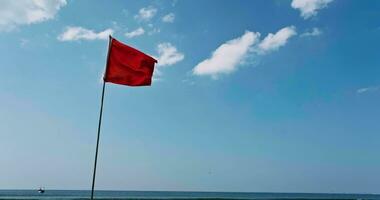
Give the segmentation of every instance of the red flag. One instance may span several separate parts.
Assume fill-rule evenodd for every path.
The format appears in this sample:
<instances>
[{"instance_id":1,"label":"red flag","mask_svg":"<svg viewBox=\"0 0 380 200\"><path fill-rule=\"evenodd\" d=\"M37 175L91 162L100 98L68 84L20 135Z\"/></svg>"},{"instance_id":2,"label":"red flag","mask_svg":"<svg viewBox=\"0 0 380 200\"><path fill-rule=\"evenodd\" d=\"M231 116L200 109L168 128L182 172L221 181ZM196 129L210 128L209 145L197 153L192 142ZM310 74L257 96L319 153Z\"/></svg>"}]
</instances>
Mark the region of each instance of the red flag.
<instances>
[{"instance_id":1,"label":"red flag","mask_svg":"<svg viewBox=\"0 0 380 200\"><path fill-rule=\"evenodd\" d=\"M138 50L124 44L118 41L110 36L110 41L106 71L104 77L104 81L113 83L118 84L132 86L147 86L151 85L155 62L157 64L157 60L145 54Z\"/></svg>"}]
</instances>

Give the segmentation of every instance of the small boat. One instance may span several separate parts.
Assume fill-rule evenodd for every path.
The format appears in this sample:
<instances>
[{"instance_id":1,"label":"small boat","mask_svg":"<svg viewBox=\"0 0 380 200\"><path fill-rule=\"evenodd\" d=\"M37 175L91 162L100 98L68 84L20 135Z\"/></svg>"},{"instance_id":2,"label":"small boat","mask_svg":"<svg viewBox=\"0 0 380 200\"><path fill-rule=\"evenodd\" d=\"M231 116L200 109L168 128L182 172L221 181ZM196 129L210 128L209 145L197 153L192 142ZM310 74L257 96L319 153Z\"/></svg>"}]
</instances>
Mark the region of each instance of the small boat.
<instances>
[{"instance_id":1,"label":"small boat","mask_svg":"<svg viewBox=\"0 0 380 200\"><path fill-rule=\"evenodd\" d=\"M46 192L44 191L46 190L40 187L37 191L38 191L38 193L42 194L42 193Z\"/></svg>"}]
</instances>

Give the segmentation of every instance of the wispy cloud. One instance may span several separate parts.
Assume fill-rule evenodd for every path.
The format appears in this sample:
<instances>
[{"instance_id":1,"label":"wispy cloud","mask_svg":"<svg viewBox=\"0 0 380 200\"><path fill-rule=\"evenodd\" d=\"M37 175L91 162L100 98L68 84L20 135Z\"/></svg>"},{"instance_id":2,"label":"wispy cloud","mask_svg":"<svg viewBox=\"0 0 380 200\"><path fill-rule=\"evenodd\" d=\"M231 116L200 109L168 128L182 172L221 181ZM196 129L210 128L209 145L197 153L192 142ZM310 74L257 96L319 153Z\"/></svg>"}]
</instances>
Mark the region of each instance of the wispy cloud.
<instances>
[{"instance_id":1,"label":"wispy cloud","mask_svg":"<svg viewBox=\"0 0 380 200\"><path fill-rule=\"evenodd\" d=\"M54 18L57 13L61 8L67 4L66 0L5 0L1 0L0 3L1 4L0 9L0 31L10 31L20 25L40 23L41 22L49 20Z\"/></svg>"},{"instance_id":2,"label":"wispy cloud","mask_svg":"<svg viewBox=\"0 0 380 200\"><path fill-rule=\"evenodd\" d=\"M318 28L315 27L315 29L314 27L311 31L307 31L301 34L301 37L305 37L318 36L322 34L322 31Z\"/></svg>"},{"instance_id":3,"label":"wispy cloud","mask_svg":"<svg viewBox=\"0 0 380 200\"><path fill-rule=\"evenodd\" d=\"M152 35L158 33L162 32L160 31L162 30L158 28L152 27L150 31L149 30L148 35Z\"/></svg>"},{"instance_id":4,"label":"wispy cloud","mask_svg":"<svg viewBox=\"0 0 380 200\"><path fill-rule=\"evenodd\" d=\"M164 67L173 65L183 60L185 56L184 55L183 53L179 52L175 46L170 43L159 43L156 48L158 55L154 56L158 61L157 66L154 71L153 77L153 81L157 82L158 81L163 81L163 75L162 71L161 71Z\"/></svg>"},{"instance_id":5,"label":"wispy cloud","mask_svg":"<svg viewBox=\"0 0 380 200\"><path fill-rule=\"evenodd\" d=\"M23 47L27 46L29 44L30 40L23 38L21 39L20 40L20 46Z\"/></svg>"},{"instance_id":6,"label":"wispy cloud","mask_svg":"<svg viewBox=\"0 0 380 200\"><path fill-rule=\"evenodd\" d=\"M212 53L211 57L201 62L195 66L193 70L193 74L198 75L209 75L216 79L219 74L228 74L236 70L238 65L248 53L251 46L257 42L259 38L260 34L248 31L246 31L242 36L226 42L220 46Z\"/></svg>"},{"instance_id":7,"label":"wispy cloud","mask_svg":"<svg viewBox=\"0 0 380 200\"><path fill-rule=\"evenodd\" d=\"M127 38L131 38L143 35L145 32L145 30L141 27L138 28L130 32L125 33L125 35Z\"/></svg>"},{"instance_id":8,"label":"wispy cloud","mask_svg":"<svg viewBox=\"0 0 380 200\"><path fill-rule=\"evenodd\" d=\"M156 14L157 13L157 9L151 6L147 7L145 7L140 9L137 15L135 15L135 19L146 21L148 21L153 18Z\"/></svg>"},{"instance_id":9,"label":"wispy cloud","mask_svg":"<svg viewBox=\"0 0 380 200\"><path fill-rule=\"evenodd\" d=\"M168 23L173 23L175 19L175 14L174 13L170 13L166 15L162 18L162 20L163 22Z\"/></svg>"},{"instance_id":10,"label":"wispy cloud","mask_svg":"<svg viewBox=\"0 0 380 200\"><path fill-rule=\"evenodd\" d=\"M380 86L369 86L371 87L366 87L358 89L356 92L359 94L365 93L368 92L374 92L380 90Z\"/></svg>"},{"instance_id":11,"label":"wispy cloud","mask_svg":"<svg viewBox=\"0 0 380 200\"><path fill-rule=\"evenodd\" d=\"M113 34L114 31L111 29L107 29L103 31L99 32L94 32L96 31L88 29L81 27L66 27L65 31L60 35L59 35L57 39L61 41L66 41L85 40L103 40L108 39L108 36Z\"/></svg>"},{"instance_id":12,"label":"wispy cloud","mask_svg":"<svg viewBox=\"0 0 380 200\"><path fill-rule=\"evenodd\" d=\"M182 82L183 83L190 85L195 85L195 81L194 81L190 79L183 79Z\"/></svg>"},{"instance_id":13,"label":"wispy cloud","mask_svg":"<svg viewBox=\"0 0 380 200\"><path fill-rule=\"evenodd\" d=\"M271 33L269 33L259 45L258 48L259 52L264 53L266 53L277 50L281 47L285 45L287 43L288 39L297 34L296 32L296 28L294 26L290 26L281 29L277 32L275 34Z\"/></svg>"},{"instance_id":14,"label":"wispy cloud","mask_svg":"<svg viewBox=\"0 0 380 200\"><path fill-rule=\"evenodd\" d=\"M305 19L307 19L317 15L318 11L319 10L323 8L328 7L326 6L334 0L293 0L291 4L291 6L295 9L296 9L300 10L301 14L301 16Z\"/></svg>"},{"instance_id":15,"label":"wispy cloud","mask_svg":"<svg viewBox=\"0 0 380 200\"><path fill-rule=\"evenodd\" d=\"M159 82L163 81L161 69L160 71L160 68L156 67L154 70L152 80L154 82Z\"/></svg>"},{"instance_id":16,"label":"wispy cloud","mask_svg":"<svg viewBox=\"0 0 380 200\"><path fill-rule=\"evenodd\" d=\"M297 34L294 26L289 26L279 30L276 34L269 33L261 42L260 39L260 33L256 32L246 31L242 36L226 42L218 47L212 54L210 58L202 61L195 66L192 71L194 75L202 76L206 75L210 76L214 79L217 79L219 75L224 74L229 74L237 70L239 66L245 64L248 58L255 56L263 55L274 51L285 45L289 39L293 36Z\"/></svg>"},{"instance_id":17,"label":"wispy cloud","mask_svg":"<svg viewBox=\"0 0 380 200\"><path fill-rule=\"evenodd\" d=\"M183 53L179 52L175 46L170 43L159 43L157 47L158 56L156 56L156 57L158 61L157 65L158 67L163 66L168 66L173 65L183 60L185 56L184 55Z\"/></svg>"}]
</instances>

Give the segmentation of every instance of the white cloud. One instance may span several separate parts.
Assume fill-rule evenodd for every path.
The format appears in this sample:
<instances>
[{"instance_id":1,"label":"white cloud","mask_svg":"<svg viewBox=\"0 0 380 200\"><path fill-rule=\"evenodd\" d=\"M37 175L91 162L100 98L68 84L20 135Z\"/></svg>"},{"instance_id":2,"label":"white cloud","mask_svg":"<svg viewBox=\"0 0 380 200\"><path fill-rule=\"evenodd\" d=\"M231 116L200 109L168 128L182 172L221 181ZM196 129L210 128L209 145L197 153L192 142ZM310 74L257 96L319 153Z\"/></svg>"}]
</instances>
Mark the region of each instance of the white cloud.
<instances>
[{"instance_id":1,"label":"white cloud","mask_svg":"<svg viewBox=\"0 0 380 200\"><path fill-rule=\"evenodd\" d=\"M150 6L150 7L141 8L138 13L139 14L135 15L135 19L147 21L151 19L156 15L157 11L157 9L153 7Z\"/></svg>"},{"instance_id":2,"label":"white cloud","mask_svg":"<svg viewBox=\"0 0 380 200\"><path fill-rule=\"evenodd\" d=\"M127 38L131 38L139 36L144 34L145 32L145 30L141 27L139 27L139 28L130 32L125 33L125 35Z\"/></svg>"},{"instance_id":3,"label":"white cloud","mask_svg":"<svg viewBox=\"0 0 380 200\"><path fill-rule=\"evenodd\" d=\"M302 34L301 33L301 37L305 37L318 36L322 34L322 31L321 30L317 28L313 28L311 31L307 31Z\"/></svg>"},{"instance_id":4,"label":"white cloud","mask_svg":"<svg viewBox=\"0 0 380 200\"><path fill-rule=\"evenodd\" d=\"M86 29L82 27L66 27L66 29L62 34L58 36L58 40L63 41L85 40L103 40L108 39L108 36L113 34L114 31L111 29L107 29L98 33L92 30Z\"/></svg>"},{"instance_id":5,"label":"white cloud","mask_svg":"<svg viewBox=\"0 0 380 200\"><path fill-rule=\"evenodd\" d=\"M162 79L163 74L161 70L162 67L167 66L173 65L183 60L184 58L184 54L178 51L177 48L170 43L161 43L157 45L157 48L158 56L154 56L158 61L157 66L154 71L153 77L153 81L157 82L159 81L163 81L163 77Z\"/></svg>"},{"instance_id":6,"label":"white cloud","mask_svg":"<svg viewBox=\"0 0 380 200\"><path fill-rule=\"evenodd\" d=\"M327 5L333 1L334 0L293 0L291 4L291 6L295 9L299 9L301 13L301 16L305 19L307 19L316 15L317 15L318 10L319 10L328 6Z\"/></svg>"},{"instance_id":7,"label":"white cloud","mask_svg":"<svg viewBox=\"0 0 380 200\"><path fill-rule=\"evenodd\" d=\"M220 46L212 53L211 57L197 64L193 70L193 74L198 75L211 75L214 79L220 74L227 74L232 72L236 70L238 65L245 57L248 53L250 48L258 41L260 34L252 32L246 31L242 36L226 42Z\"/></svg>"},{"instance_id":8,"label":"white cloud","mask_svg":"<svg viewBox=\"0 0 380 200\"><path fill-rule=\"evenodd\" d=\"M175 19L175 14L174 13L170 13L166 15L162 18L163 23L164 22L169 23L173 23Z\"/></svg>"},{"instance_id":9,"label":"white cloud","mask_svg":"<svg viewBox=\"0 0 380 200\"><path fill-rule=\"evenodd\" d=\"M169 66L181 61L184 59L184 54L178 51L177 48L170 43L159 43L157 47L158 56L156 56L156 57L158 61L157 66Z\"/></svg>"},{"instance_id":10,"label":"white cloud","mask_svg":"<svg viewBox=\"0 0 380 200\"><path fill-rule=\"evenodd\" d=\"M258 46L258 51L261 53L266 53L277 50L282 46L283 46L287 43L288 39L297 34L294 26L290 26L283 28L276 33L275 34L269 33Z\"/></svg>"},{"instance_id":11,"label":"white cloud","mask_svg":"<svg viewBox=\"0 0 380 200\"><path fill-rule=\"evenodd\" d=\"M10 31L20 25L33 24L42 22L48 20L53 19L60 8L67 4L66 0L1 0L0 3L1 4L0 9L0 31Z\"/></svg>"},{"instance_id":12,"label":"white cloud","mask_svg":"<svg viewBox=\"0 0 380 200\"><path fill-rule=\"evenodd\" d=\"M192 73L195 75L210 75L213 79L217 79L219 75L224 74L228 74L238 69L238 66L257 63L257 61L253 62L252 63L252 59L256 59L263 55L274 51L285 45L289 39L293 36L297 34L294 26L289 26L279 30L276 34L269 33L261 42L260 38L261 33L257 32L246 31L242 36L226 42L218 47L212 54L211 57L199 63L193 68Z\"/></svg>"},{"instance_id":13,"label":"white cloud","mask_svg":"<svg viewBox=\"0 0 380 200\"><path fill-rule=\"evenodd\" d=\"M378 90L380 90L380 86L370 86L372 87L367 87L358 89L356 92L359 94L369 92L374 92Z\"/></svg>"}]
</instances>

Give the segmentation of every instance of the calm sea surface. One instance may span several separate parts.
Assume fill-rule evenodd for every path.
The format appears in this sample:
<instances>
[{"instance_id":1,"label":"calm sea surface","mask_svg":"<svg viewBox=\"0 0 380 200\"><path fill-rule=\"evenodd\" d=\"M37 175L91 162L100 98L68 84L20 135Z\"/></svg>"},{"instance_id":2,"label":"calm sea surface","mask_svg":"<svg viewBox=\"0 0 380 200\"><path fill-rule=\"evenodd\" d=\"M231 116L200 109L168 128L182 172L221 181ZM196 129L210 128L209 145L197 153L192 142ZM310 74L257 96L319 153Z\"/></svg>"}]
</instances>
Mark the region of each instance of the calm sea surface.
<instances>
[{"instance_id":1,"label":"calm sea surface","mask_svg":"<svg viewBox=\"0 0 380 200\"><path fill-rule=\"evenodd\" d=\"M202 200L211 199L275 199L277 200L284 199L288 200L293 199L335 199L373 199L380 200L380 195L368 194L322 194L300 193L241 193L219 192L166 192L134 191L96 191L95 195L96 199L137 199L161 199L159 200L168 199L204 199ZM62 199L66 200L79 199L89 199L90 191L74 190L47 190L44 194L40 194L35 190L0 190L0 199Z\"/></svg>"}]
</instances>

